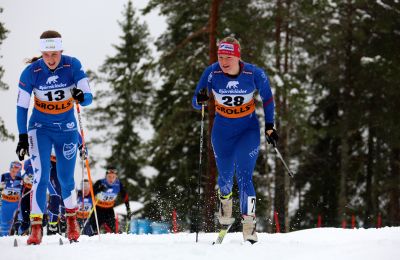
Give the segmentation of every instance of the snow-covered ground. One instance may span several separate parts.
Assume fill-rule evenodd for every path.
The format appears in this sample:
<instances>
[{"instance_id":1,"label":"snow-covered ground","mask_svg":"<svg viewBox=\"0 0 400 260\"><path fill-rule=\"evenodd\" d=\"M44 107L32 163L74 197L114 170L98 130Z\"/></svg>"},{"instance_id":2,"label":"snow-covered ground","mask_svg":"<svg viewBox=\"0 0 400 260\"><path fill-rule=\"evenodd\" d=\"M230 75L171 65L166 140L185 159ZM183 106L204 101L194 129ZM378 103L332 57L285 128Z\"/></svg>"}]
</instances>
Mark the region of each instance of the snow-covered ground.
<instances>
[{"instance_id":1,"label":"snow-covered ground","mask_svg":"<svg viewBox=\"0 0 400 260\"><path fill-rule=\"evenodd\" d=\"M256 259L275 260L287 259L294 260L308 260L312 259L325 260L329 259L340 260L396 260L400 259L400 227L386 228L377 229L356 229L322 228L305 230L283 234L269 234L263 233L259 234L259 242L253 245L243 243L241 233L229 233L221 245L211 245L216 237L216 233L199 233L199 243L195 244L195 234L184 233L160 235L149 235L105 234L100 237L92 237L82 236L79 243L59 245L60 236L45 236L41 245L37 246L26 246L26 237L17 237L19 247L13 247L14 237L0 237L0 255L3 260L22 260L26 259L33 260L56 260L60 259L77 260L82 259L91 260L110 259L171 260L217 259L222 260L252 260Z\"/></svg>"}]
</instances>

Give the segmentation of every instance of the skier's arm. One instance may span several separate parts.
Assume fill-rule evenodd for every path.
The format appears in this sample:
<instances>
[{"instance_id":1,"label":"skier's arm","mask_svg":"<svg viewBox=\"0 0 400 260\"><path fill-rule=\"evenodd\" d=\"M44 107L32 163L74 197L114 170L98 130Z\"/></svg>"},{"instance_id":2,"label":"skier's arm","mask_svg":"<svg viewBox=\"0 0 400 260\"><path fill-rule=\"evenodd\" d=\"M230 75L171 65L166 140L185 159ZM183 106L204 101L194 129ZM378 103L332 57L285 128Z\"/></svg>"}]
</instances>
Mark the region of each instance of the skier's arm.
<instances>
[{"instance_id":1,"label":"skier's arm","mask_svg":"<svg viewBox=\"0 0 400 260\"><path fill-rule=\"evenodd\" d=\"M265 133L267 142L275 146L279 138L279 137L274 127L274 112L275 108L274 101L272 93L270 86L268 77L264 71L257 67L255 67L254 75L255 83L261 97L263 104L264 113L265 121Z\"/></svg>"},{"instance_id":2,"label":"skier's arm","mask_svg":"<svg viewBox=\"0 0 400 260\"><path fill-rule=\"evenodd\" d=\"M269 124L274 125L274 112L275 108L274 101L268 77L264 71L257 67L256 67L254 73L255 71L255 83L258 90L263 103L263 107L265 120L265 124Z\"/></svg>"},{"instance_id":3,"label":"skier's arm","mask_svg":"<svg viewBox=\"0 0 400 260\"><path fill-rule=\"evenodd\" d=\"M31 77L30 70L31 66L29 66L22 72L18 86L17 110L17 123L19 134L26 134L27 132L27 122L28 110L30 105L30 101L31 95L33 88L31 82Z\"/></svg>"},{"instance_id":4,"label":"skier's arm","mask_svg":"<svg viewBox=\"0 0 400 260\"><path fill-rule=\"evenodd\" d=\"M104 187L104 186L101 181L102 180L98 180L93 186L93 191L95 195L96 195L101 192L103 191Z\"/></svg>"},{"instance_id":5,"label":"skier's arm","mask_svg":"<svg viewBox=\"0 0 400 260\"><path fill-rule=\"evenodd\" d=\"M4 189L5 187L5 179L4 174L1 175L0 186L0 191Z\"/></svg>"},{"instance_id":6,"label":"skier's arm","mask_svg":"<svg viewBox=\"0 0 400 260\"><path fill-rule=\"evenodd\" d=\"M77 88L78 89L74 91L82 92L80 93L84 96L80 99L78 99L80 104L83 106L86 106L91 104L93 99L93 96L89 85L89 81L85 72L79 60L75 58L72 58L72 65L74 81L75 81Z\"/></svg>"},{"instance_id":7,"label":"skier's arm","mask_svg":"<svg viewBox=\"0 0 400 260\"><path fill-rule=\"evenodd\" d=\"M128 194L125 189L121 181L120 183L120 193L121 197L125 204L127 210L128 216L130 215L131 211L130 212L129 198Z\"/></svg>"},{"instance_id":8,"label":"skier's arm","mask_svg":"<svg viewBox=\"0 0 400 260\"><path fill-rule=\"evenodd\" d=\"M206 101L204 95L206 94L200 93L200 92L204 90L208 90L208 92L212 91L209 88L211 82L212 76L212 65L210 65L203 73L196 87L194 95L192 99L192 105L194 109L199 110L201 109L201 103L200 105L198 101Z\"/></svg>"}]
</instances>

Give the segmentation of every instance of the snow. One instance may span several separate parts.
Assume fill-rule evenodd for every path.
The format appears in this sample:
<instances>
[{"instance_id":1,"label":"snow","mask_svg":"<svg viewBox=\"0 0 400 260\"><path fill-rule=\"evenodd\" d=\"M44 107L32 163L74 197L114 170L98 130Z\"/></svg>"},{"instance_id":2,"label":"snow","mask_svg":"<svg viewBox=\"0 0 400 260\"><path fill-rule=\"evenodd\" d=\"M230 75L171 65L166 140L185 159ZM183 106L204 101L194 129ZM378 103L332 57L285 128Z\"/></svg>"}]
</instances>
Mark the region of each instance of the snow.
<instances>
[{"instance_id":1,"label":"snow","mask_svg":"<svg viewBox=\"0 0 400 260\"><path fill-rule=\"evenodd\" d=\"M94 237L80 236L79 243L59 245L60 236L45 236L40 246L26 246L26 237L17 237L19 247L13 247L14 237L0 237L0 251L3 259L11 260L38 259L43 260L66 259L70 260L85 259L119 259L162 260L177 259L194 260L199 259L238 260L273 259L308 260L312 259L331 260L370 260L380 259L391 260L400 259L400 227L386 228L379 229L350 229L328 228L311 229L283 234L276 234L258 233L259 242L253 245L242 242L242 233L228 233L222 245L211 245L216 238L216 233L199 233L199 242L195 243L195 233L186 233L155 235L106 234Z\"/></svg>"},{"instance_id":2,"label":"snow","mask_svg":"<svg viewBox=\"0 0 400 260\"><path fill-rule=\"evenodd\" d=\"M144 207L143 203L142 203L135 201L129 201L129 205L132 213L136 212L140 210ZM127 213L125 203L123 203L114 207L114 212L119 215L127 215Z\"/></svg>"},{"instance_id":3,"label":"snow","mask_svg":"<svg viewBox=\"0 0 400 260\"><path fill-rule=\"evenodd\" d=\"M279 75L275 74L273 77L274 81L275 81L277 86L280 87L284 86L284 82L283 81Z\"/></svg>"}]
</instances>

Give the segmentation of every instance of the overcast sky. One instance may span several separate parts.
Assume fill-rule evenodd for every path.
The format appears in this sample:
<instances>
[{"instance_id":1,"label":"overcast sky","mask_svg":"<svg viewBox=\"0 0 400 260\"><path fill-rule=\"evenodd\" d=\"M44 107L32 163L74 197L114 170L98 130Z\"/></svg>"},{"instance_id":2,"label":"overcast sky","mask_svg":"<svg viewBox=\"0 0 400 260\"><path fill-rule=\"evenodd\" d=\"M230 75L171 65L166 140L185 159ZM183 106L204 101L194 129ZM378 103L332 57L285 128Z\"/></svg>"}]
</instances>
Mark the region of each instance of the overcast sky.
<instances>
[{"instance_id":1,"label":"overcast sky","mask_svg":"<svg viewBox=\"0 0 400 260\"><path fill-rule=\"evenodd\" d=\"M39 48L39 37L42 32L51 29L60 32L63 38L64 54L79 58L85 69L96 71L104 61L106 57L115 53L111 45L119 43L119 37L122 33L118 23L122 18L122 11L128 0L33 0L1 0L0 5L4 10L0 15L0 20L9 32L0 49L0 63L6 72L2 80L11 88L7 91L0 91L0 116L4 121L7 129L18 137L16 121L16 111L17 85L21 72L25 68L24 59L40 55ZM15 152L17 140L13 142L0 142L0 174L7 170L11 161L17 159ZM148 23L150 33L153 38L157 38L166 28L165 19L159 16L158 12L153 12L141 18ZM136 10L143 8L148 0L132 1ZM86 133L88 141L90 141L90 133Z\"/></svg>"}]
</instances>

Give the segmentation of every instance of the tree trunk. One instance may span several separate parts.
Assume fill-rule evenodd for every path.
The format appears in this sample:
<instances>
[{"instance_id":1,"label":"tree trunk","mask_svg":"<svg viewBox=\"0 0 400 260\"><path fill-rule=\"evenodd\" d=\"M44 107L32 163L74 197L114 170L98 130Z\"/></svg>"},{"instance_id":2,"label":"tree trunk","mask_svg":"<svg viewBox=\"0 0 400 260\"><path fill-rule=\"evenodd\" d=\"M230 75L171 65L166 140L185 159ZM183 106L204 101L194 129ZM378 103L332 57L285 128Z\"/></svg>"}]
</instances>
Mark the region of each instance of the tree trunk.
<instances>
[{"instance_id":1,"label":"tree trunk","mask_svg":"<svg viewBox=\"0 0 400 260\"><path fill-rule=\"evenodd\" d=\"M205 210L205 231L210 232L214 231L214 216L216 201L215 191L216 181L216 164L212 147L211 138L211 134L214 120L215 116L215 112L214 97L209 93L210 99L208 103L208 117L209 121L208 130L208 174L206 178L205 197L205 203L206 201ZM209 26L209 65L217 61L216 33L217 24L218 18L218 11L221 1L219 0L213 0L210 7Z\"/></svg>"},{"instance_id":2,"label":"tree trunk","mask_svg":"<svg viewBox=\"0 0 400 260\"><path fill-rule=\"evenodd\" d=\"M338 108L343 110L343 114L340 127L339 134L341 146L340 157L340 182L339 187L338 210L338 215L339 217L337 221L341 221L342 219L346 217L347 191L347 175L349 167L350 152L349 139L350 126L349 111L350 96L349 92L353 89L352 76L352 56L353 34L353 23L352 25L353 7L351 1L352 0L348 0L346 8L347 8L346 13L346 31L345 54L345 79L344 86L345 84L344 92L341 99L342 101Z\"/></svg>"},{"instance_id":3,"label":"tree trunk","mask_svg":"<svg viewBox=\"0 0 400 260\"><path fill-rule=\"evenodd\" d=\"M285 176L284 170L280 161L276 158L275 179L274 204L274 209L278 214L278 218L279 224L281 228L281 232L285 232L286 228L285 227L286 200L285 191ZM276 14L275 25L275 64L278 76L282 75L281 74L281 38L282 16L282 0L277 0ZM274 98L276 105L276 114L279 119L280 120L276 120L276 128L279 134L281 132L281 137L279 142L280 146L285 146L286 139L284 131L282 131L282 126L280 123L283 117L284 109L284 100L283 95L284 89L276 88L276 92Z\"/></svg>"}]
</instances>

